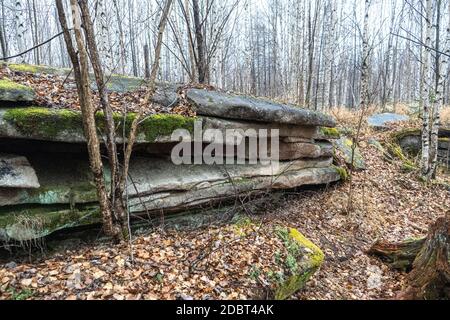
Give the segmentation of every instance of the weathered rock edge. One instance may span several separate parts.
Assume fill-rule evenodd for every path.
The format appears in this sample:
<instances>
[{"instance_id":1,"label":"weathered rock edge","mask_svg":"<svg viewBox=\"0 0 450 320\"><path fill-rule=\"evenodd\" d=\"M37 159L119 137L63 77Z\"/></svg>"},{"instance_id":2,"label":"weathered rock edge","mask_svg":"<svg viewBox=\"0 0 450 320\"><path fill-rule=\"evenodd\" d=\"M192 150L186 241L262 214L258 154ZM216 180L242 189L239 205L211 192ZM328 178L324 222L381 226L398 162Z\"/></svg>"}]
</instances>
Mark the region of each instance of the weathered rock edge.
<instances>
[{"instance_id":1,"label":"weathered rock edge","mask_svg":"<svg viewBox=\"0 0 450 320\"><path fill-rule=\"evenodd\" d=\"M230 119L285 124L334 127L336 123L332 117L315 111L301 108L295 105L274 102L267 99L257 98L240 94L227 93L215 90L210 90L184 87L180 84L159 83L157 87L156 93L153 101L164 106L173 106L177 104L179 100L178 92L182 86L187 98L198 115L203 116L209 116ZM112 75L107 84L108 89L112 91L133 91L145 84L144 79L116 75ZM14 71L20 72L39 73L46 73L58 75L67 75L69 71L66 69L60 69L51 67L30 65L10 64L9 68Z\"/></svg>"}]
</instances>

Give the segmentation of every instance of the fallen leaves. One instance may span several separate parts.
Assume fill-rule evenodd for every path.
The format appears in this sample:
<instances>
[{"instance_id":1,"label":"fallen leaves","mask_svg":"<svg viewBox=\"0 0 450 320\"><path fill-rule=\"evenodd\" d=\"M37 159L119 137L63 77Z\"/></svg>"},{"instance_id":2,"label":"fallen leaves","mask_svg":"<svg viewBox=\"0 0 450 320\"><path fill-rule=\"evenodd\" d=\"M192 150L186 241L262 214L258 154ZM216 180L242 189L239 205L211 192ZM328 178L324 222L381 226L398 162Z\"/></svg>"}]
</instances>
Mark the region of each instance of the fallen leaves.
<instances>
[{"instance_id":1,"label":"fallen leaves","mask_svg":"<svg viewBox=\"0 0 450 320\"><path fill-rule=\"evenodd\" d=\"M36 98L34 102L35 106L62 109L80 110L80 107L75 82L72 77L68 77L41 73L37 74L20 72L7 71L4 66L0 68L0 78L6 77L18 83L30 86L36 92ZM171 113L189 116L195 116L195 112L190 108L189 104L183 102L169 107L156 104L151 104L147 106L143 106L144 98L146 91L145 85L132 91L122 92L112 91L108 93L109 102L113 111L125 113L126 112L137 112L143 109L145 115L160 113ZM97 91L92 91L94 104L97 109L100 109L100 103Z\"/></svg>"}]
</instances>

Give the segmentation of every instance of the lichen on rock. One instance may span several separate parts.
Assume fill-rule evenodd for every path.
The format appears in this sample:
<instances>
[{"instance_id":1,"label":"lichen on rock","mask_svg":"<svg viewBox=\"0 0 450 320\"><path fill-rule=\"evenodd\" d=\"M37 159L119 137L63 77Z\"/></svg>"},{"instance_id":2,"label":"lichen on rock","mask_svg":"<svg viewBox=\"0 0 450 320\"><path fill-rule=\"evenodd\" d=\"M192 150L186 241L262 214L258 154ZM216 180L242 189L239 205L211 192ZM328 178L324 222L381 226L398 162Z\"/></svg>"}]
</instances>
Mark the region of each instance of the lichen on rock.
<instances>
[{"instance_id":1,"label":"lichen on rock","mask_svg":"<svg viewBox=\"0 0 450 320\"><path fill-rule=\"evenodd\" d=\"M344 136L339 139L333 141L333 143L337 152L334 156L342 157L342 160L350 167L352 167L357 170L364 170L366 167L364 159L357 146L356 145L353 151L353 142L350 138ZM352 155L353 152L355 153Z\"/></svg>"},{"instance_id":2,"label":"lichen on rock","mask_svg":"<svg viewBox=\"0 0 450 320\"><path fill-rule=\"evenodd\" d=\"M278 234L285 244L288 254L287 260L288 262L290 274L285 281L278 285L274 296L276 300L283 300L288 298L293 294L302 289L313 274L319 269L322 264L324 259L324 255L320 248L318 247L296 229L292 228L282 228L278 230Z\"/></svg>"}]
</instances>

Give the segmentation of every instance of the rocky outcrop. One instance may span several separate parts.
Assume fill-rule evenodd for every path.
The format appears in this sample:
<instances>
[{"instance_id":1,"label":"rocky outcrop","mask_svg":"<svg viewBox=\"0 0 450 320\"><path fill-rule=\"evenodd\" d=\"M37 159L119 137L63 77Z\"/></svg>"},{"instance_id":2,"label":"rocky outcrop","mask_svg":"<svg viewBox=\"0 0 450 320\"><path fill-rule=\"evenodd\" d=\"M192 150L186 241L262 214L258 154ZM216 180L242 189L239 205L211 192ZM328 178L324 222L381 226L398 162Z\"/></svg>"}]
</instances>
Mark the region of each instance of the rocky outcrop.
<instances>
[{"instance_id":1,"label":"rocky outcrop","mask_svg":"<svg viewBox=\"0 0 450 320\"><path fill-rule=\"evenodd\" d=\"M266 100L234 94L220 92L202 89L188 89L186 95L189 100L194 106L197 114L222 118L237 119L243 119L262 122L288 124L294 124L310 126L320 126L335 127L335 122L331 117L320 113L305 109L297 108L291 105L281 104Z\"/></svg>"},{"instance_id":2,"label":"rocky outcrop","mask_svg":"<svg viewBox=\"0 0 450 320\"><path fill-rule=\"evenodd\" d=\"M25 157L9 154L0 154L0 185L4 188L39 188L40 186L35 172Z\"/></svg>"},{"instance_id":3,"label":"rocky outcrop","mask_svg":"<svg viewBox=\"0 0 450 320\"><path fill-rule=\"evenodd\" d=\"M421 129L404 129L394 134L393 137L395 141L401 148L406 154L417 155L421 150ZM450 166L450 128L442 128L439 130L438 145L438 161L446 166Z\"/></svg>"},{"instance_id":4,"label":"rocky outcrop","mask_svg":"<svg viewBox=\"0 0 450 320\"><path fill-rule=\"evenodd\" d=\"M7 102L22 103L26 103L31 102L35 99L35 94L31 87L16 83L7 79L0 79L0 101Z\"/></svg>"},{"instance_id":5,"label":"rocky outcrop","mask_svg":"<svg viewBox=\"0 0 450 320\"><path fill-rule=\"evenodd\" d=\"M135 152L130 164L130 176L127 192L130 211L133 216L150 216L196 209L235 199L240 195L331 183L340 180L339 170L333 166L333 144L329 141L338 137L334 129L334 120L326 115L292 106L255 98L204 89L184 88L184 95L197 113L197 117L188 117L174 114L159 114L148 116L140 123ZM9 155L0 156L1 163L0 170L9 171L4 177L0 176L0 236L3 240L14 239L21 241L44 236L61 229L100 222L96 194L89 168L80 112L74 110L17 105L4 105L5 101L0 101L0 149ZM186 146L194 149L194 153L182 159L190 160L211 150L211 145L216 147L210 153L217 161L211 165L204 161L196 164L175 165L170 156L182 137ZM174 105L180 98L180 85L159 84L155 98L158 103L164 105ZM109 90L131 90L142 85L142 79L112 76ZM118 134L117 143L125 143L121 133L127 134L136 114L130 113L125 116L115 113ZM67 74L67 70L39 66L9 65L10 69L23 72ZM231 150L247 148L250 141L258 143L256 155L247 150L243 157L220 152L231 146ZM262 156L263 140L270 155L278 150L279 156L264 164ZM103 134L105 126L103 114L98 112L96 120L99 133ZM231 133L231 139L227 134L224 140L217 141L217 133L222 134ZM271 141L279 137L279 147L274 150ZM172 137L172 132L181 129L181 136ZM108 166L105 162L105 174L108 181ZM277 129L279 136L271 135Z\"/></svg>"}]
</instances>

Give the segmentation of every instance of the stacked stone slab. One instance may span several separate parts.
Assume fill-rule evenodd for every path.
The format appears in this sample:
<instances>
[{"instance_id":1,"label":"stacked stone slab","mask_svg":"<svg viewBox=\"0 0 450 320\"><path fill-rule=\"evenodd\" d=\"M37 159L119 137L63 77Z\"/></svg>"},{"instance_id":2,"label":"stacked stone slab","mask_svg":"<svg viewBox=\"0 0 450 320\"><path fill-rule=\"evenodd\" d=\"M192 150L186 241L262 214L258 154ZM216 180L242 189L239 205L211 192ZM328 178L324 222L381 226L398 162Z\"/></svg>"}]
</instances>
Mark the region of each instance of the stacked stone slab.
<instances>
[{"instance_id":1,"label":"stacked stone slab","mask_svg":"<svg viewBox=\"0 0 450 320\"><path fill-rule=\"evenodd\" d=\"M237 194L295 188L300 186L328 184L340 180L339 172L333 165L333 148L329 139L336 138L330 133L335 124L333 119L326 115L290 105L235 94L203 89L189 88L185 90L185 97L196 112L197 117L185 117L178 115L155 115L149 117L141 124L135 152L130 165L130 181L127 192L132 215L142 215L180 212L236 198ZM29 95L16 94L13 103L0 101L0 209L0 238L22 240L45 236L59 229L96 223L100 221L95 192L90 173L81 121L81 114L75 111L34 107ZM221 131L247 129L278 129L280 137L280 159L268 165L259 164L199 165L192 164L174 165L170 159L171 150L177 142L172 140L171 135L174 129L183 129L191 134L194 130L195 121L200 121L203 132L208 129L217 129ZM179 99L177 84L159 84L154 102L167 106L175 105ZM109 85L111 90L133 90L142 83L141 79L114 76ZM64 76L67 71L46 67L10 66L18 71L45 72ZM103 120L100 114L96 120L101 132ZM206 134L203 140L206 144L214 140ZM22 221L36 220L32 228ZM126 122L120 129L128 130ZM109 173L105 162L106 180ZM20 88L28 92L31 88ZM119 137L117 143L124 143Z\"/></svg>"}]
</instances>

